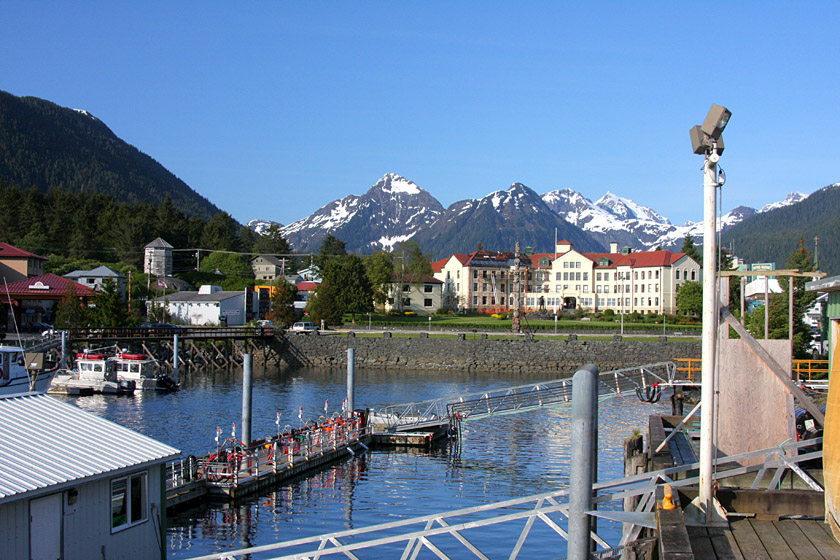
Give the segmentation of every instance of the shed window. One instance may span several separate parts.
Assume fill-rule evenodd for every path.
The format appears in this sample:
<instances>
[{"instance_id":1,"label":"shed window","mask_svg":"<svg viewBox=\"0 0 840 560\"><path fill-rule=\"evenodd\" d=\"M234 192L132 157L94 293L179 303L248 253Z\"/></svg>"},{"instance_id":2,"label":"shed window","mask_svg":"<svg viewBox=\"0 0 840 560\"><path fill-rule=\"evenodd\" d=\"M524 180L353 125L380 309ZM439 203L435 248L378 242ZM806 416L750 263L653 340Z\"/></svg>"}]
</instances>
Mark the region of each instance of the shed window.
<instances>
[{"instance_id":1,"label":"shed window","mask_svg":"<svg viewBox=\"0 0 840 560\"><path fill-rule=\"evenodd\" d=\"M148 506L147 473L144 472L127 477L111 480L111 502L112 532L116 532L145 521L148 517Z\"/></svg>"}]
</instances>

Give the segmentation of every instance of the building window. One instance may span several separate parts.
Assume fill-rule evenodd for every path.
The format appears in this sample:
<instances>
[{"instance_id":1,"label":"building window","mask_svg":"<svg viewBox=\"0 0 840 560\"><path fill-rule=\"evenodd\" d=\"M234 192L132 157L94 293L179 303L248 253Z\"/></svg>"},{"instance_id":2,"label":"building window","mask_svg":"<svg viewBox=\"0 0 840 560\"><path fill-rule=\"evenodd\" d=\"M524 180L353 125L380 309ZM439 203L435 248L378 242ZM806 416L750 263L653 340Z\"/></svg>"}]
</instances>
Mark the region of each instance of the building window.
<instances>
[{"instance_id":1,"label":"building window","mask_svg":"<svg viewBox=\"0 0 840 560\"><path fill-rule=\"evenodd\" d=\"M596 293L602 293L602 287L601 285L597 285L596 288Z\"/></svg>"},{"instance_id":2,"label":"building window","mask_svg":"<svg viewBox=\"0 0 840 560\"><path fill-rule=\"evenodd\" d=\"M394 305L394 298L392 297L390 298L388 298L388 304L392 306Z\"/></svg>"},{"instance_id":3,"label":"building window","mask_svg":"<svg viewBox=\"0 0 840 560\"><path fill-rule=\"evenodd\" d=\"M581 274L580 272L576 272L575 275L575 279L576 281L580 281L581 279Z\"/></svg>"},{"instance_id":4,"label":"building window","mask_svg":"<svg viewBox=\"0 0 840 560\"><path fill-rule=\"evenodd\" d=\"M680 271L681 270L677 269L675 271L675 279L678 280L680 279Z\"/></svg>"},{"instance_id":5,"label":"building window","mask_svg":"<svg viewBox=\"0 0 840 560\"><path fill-rule=\"evenodd\" d=\"M478 278L478 270L474 270L473 273L473 278Z\"/></svg>"},{"instance_id":6,"label":"building window","mask_svg":"<svg viewBox=\"0 0 840 560\"><path fill-rule=\"evenodd\" d=\"M427 293L431 293L433 290L433 286L429 284L425 284L424 287L424 292Z\"/></svg>"},{"instance_id":7,"label":"building window","mask_svg":"<svg viewBox=\"0 0 840 560\"><path fill-rule=\"evenodd\" d=\"M692 270L691 273L691 280L694 281L695 279L695 275L696 271L694 270Z\"/></svg>"},{"instance_id":8,"label":"building window","mask_svg":"<svg viewBox=\"0 0 840 560\"><path fill-rule=\"evenodd\" d=\"M582 276L583 281L588 281L588 272L583 272L583 278Z\"/></svg>"},{"instance_id":9,"label":"building window","mask_svg":"<svg viewBox=\"0 0 840 560\"><path fill-rule=\"evenodd\" d=\"M588 285L583 285L582 293L588 293Z\"/></svg>"},{"instance_id":10,"label":"building window","mask_svg":"<svg viewBox=\"0 0 840 560\"><path fill-rule=\"evenodd\" d=\"M424 307L431 307L432 305L432 299L430 298L425 298L424 301Z\"/></svg>"},{"instance_id":11,"label":"building window","mask_svg":"<svg viewBox=\"0 0 840 560\"><path fill-rule=\"evenodd\" d=\"M603 293L609 293L609 285L605 285L603 288Z\"/></svg>"},{"instance_id":12,"label":"building window","mask_svg":"<svg viewBox=\"0 0 840 560\"><path fill-rule=\"evenodd\" d=\"M568 268L569 263L564 261L563 264L563 268Z\"/></svg>"},{"instance_id":13,"label":"building window","mask_svg":"<svg viewBox=\"0 0 840 560\"><path fill-rule=\"evenodd\" d=\"M558 281L562 280L562 276L560 272L557 272L556 275L556 280Z\"/></svg>"},{"instance_id":14,"label":"building window","mask_svg":"<svg viewBox=\"0 0 840 560\"><path fill-rule=\"evenodd\" d=\"M487 298L486 296L482 296L482 305L486 305L487 303Z\"/></svg>"},{"instance_id":15,"label":"building window","mask_svg":"<svg viewBox=\"0 0 840 560\"><path fill-rule=\"evenodd\" d=\"M482 284L482 291L487 291L487 284L486 282Z\"/></svg>"},{"instance_id":16,"label":"building window","mask_svg":"<svg viewBox=\"0 0 840 560\"><path fill-rule=\"evenodd\" d=\"M601 281L602 279L602 273L598 272L596 274L596 281Z\"/></svg>"},{"instance_id":17,"label":"building window","mask_svg":"<svg viewBox=\"0 0 840 560\"><path fill-rule=\"evenodd\" d=\"M637 280L638 280L638 271L634 271L634 279Z\"/></svg>"},{"instance_id":18,"label":"building window","mask_svg":"<svg viewBox=\"0 0 840 560\"><path fill-rule=\"evenodd\" d=\"M118 479L111 480L111 531L115 532L145 521L148 517L147 488L147 475L146 472Z\"/></svg>"},{"instance_id":19,"label":"building window","mask_svg":"<svg viewBox=\"0 0 840 560\"><path fill-rule=\"evenodd\" d=\"M410 284L405 284L402 289L404 293L405 292L409 292L411 289L411 288Z\"/></svg>"},{"instance_id":20,"label":"building window","mask_svg":"<svg viewBox=\"0 0 840 560\"><path fill-rule=\"evenodd\" d=\"M505 296L502 296L501 298L501 302L500 302L503 307L505 304Z\"/></svg>"},{"instance_id":21,"label":"building window","mask_svg":"<svg viewBox=\"0 0 840 560\"><path fill-rule=\"evenodd\" d=\"M579 261L575 263L575 268L581 268L581 261L580 263Z\"/></svg>"},{"instance_id":22,"label":"building window","mask_svg":"<svg viewBox=\"0 0 840 560\"><path fill-rule=\"evenodd\" d=\"M659 279L659 271L658 269L655 273L655 279Z\"/></svg>"},{"instance_id":23,"label":"building window","mask_svg":"<svg viewBox=\"0 0 840 560\"><path fill-rule=\"evenodd\" d=\"M473 283L473 291L478 291L478 283Z\"/></svg>"},{"instance_id":24,"label":"building window","mask_svg":"<svg viewBox=\"0 0 840 560\"><path fill-rule=\"evenodd\" d=\"M473 304L474 306L478 304L478 296L473 296Z\"/></svg>"}]
</instances>

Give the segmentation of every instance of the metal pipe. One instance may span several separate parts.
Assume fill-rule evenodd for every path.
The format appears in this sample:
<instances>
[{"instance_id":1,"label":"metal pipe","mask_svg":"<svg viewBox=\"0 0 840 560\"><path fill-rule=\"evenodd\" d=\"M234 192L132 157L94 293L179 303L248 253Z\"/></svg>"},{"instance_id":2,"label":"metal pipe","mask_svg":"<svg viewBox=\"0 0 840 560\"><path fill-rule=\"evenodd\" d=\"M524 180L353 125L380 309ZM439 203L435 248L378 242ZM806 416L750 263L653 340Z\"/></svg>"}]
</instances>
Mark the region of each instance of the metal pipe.
<instances>
[{"instance_id":1,"label":"metal pipe","mask_svg":"<svg viewBox=\"0 0 840 560\"><path fill-rule=\"evenodd\" d=\"M589 559L591 517L586 513L592 510L592 499L594 472L593 463L597 463L597 456L595 446L595 439L597 432L597 369L593 364L588 364L574 374L572 384L571 451L569 505L568 544L567 559L572 560L585 560Z\"/></svg>"},{"instance_id":2,"label":"metal pipe","mask_svg":"<svg viewBox=\"0 0 840 560\"><path fill-rule=\"evenodd\" d=\"M67 331L61 331L61 349L60 368L63 369L67 367Z\"/></svg>"},{"instance_id":3,"label":"metal pipe","mask_svg":"<svg viewBox=\"0 0 840 560\"><path fill-rule=\"evenodd\" d=\"M347 348L347 412L352 412L355 408L354 400L355 354L355 350L352 348Z\"/></svg>"},{"instance_id":4,"label":"metal pipe","mask_svg":"<svg viewBox=\"0 0 840 560\"><path fill-rule=\"evenodd\" d=\"M246 446L250 446L251 440L252 385L252 379L253 375L252 366L252 354L244 354L243 359L243 382L242 405L242 441Z\"/></svg>"},{"instance_id":5,"label":"metal pipe","mask_svg":"<svg viewBox=\"0 0 840 560\"><path fill-rule=\"evenodd\" d=\"M698 501L706 515L707 524L712 519L713 503L713 462L715 453L713 446L715 398L715 355L718 320L718 305L715 288L716 276L716 200L717 196L716 167L719 157L715 148L704 160L704 210L703 263L703 312L701 356L702 360L701 417L701 427L699 485Z\"/></svg>"},{"instance_id":6,"label":"metal pipe","mask_svg":"<svg viewBox=\"0 0 840 560\"><path fill-rule=\"evenodd\" d=\"M179 335L174 333L173 338L173 379L175 383L178 383L179 359Z\"/></svg>"}]
</instances>

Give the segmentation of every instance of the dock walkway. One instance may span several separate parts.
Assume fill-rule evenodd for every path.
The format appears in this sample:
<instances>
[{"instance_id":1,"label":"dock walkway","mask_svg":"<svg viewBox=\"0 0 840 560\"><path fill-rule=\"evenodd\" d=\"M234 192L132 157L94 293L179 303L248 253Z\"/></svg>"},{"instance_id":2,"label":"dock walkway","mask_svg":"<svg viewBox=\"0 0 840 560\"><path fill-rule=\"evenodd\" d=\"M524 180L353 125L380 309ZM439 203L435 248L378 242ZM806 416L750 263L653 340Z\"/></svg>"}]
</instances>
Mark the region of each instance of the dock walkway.
<instances>
[{"instance_id":1,"label":"dock walkway","mask_svg":"<svg viewBox=\"0 0 840 560\"><path fill-rule=\"evenodd\" d=\"M826 523L819 520L801 520L797 519L765 520L754 518L729 519L729 528L713 528L687 527L692 552L697 559L743 560L763 559L774 560L819 560L840 559L840 546L834 539Z\"/></svg>"}]
</instances>

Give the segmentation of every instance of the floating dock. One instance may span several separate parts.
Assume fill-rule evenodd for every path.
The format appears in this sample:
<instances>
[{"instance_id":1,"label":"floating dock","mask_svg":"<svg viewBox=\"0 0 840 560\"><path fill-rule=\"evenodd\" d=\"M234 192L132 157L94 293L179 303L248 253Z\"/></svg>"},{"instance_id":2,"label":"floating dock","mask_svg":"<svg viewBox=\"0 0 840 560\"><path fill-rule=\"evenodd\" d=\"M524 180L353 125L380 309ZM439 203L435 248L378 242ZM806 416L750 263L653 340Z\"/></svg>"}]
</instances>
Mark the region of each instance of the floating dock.
<instances>
[{"instance_id":1,"label":"floating dock","mask_svg":"<svg viewBox=\"0 0 840 560\"><path fill-rule=\"evenodd\" d=\"M308 472L336 460L367 451L371 438L367 432L363 417L354 415L335 419L318 425L314 425L269 439L258 440L248 449L241 445L222 447L217 452L201 458L190 457L168 464L166 476L166 497L167 509L176 509L200 499L223 500L234 499L257 492L285 480Z\"/></svg>"}]
</instances>

